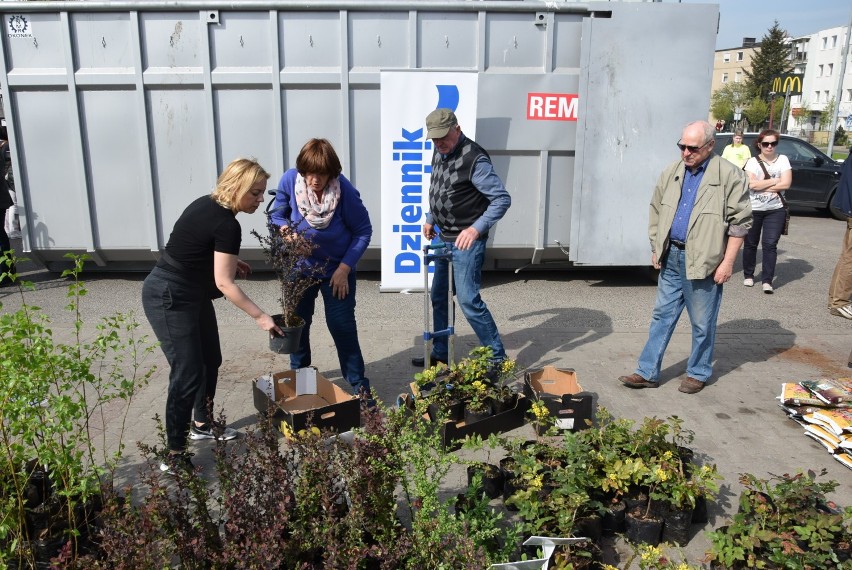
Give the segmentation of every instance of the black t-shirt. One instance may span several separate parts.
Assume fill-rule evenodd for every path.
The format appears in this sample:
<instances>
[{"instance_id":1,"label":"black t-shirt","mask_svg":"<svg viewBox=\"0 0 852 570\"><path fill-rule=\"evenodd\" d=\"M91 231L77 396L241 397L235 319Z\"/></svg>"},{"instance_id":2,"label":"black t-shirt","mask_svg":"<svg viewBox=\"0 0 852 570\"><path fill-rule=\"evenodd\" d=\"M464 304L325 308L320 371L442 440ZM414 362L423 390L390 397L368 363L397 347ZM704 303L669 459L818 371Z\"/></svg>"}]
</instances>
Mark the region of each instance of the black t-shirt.
<instances>
[{"instance_id":1,"label":"black t-shirt","mask_svg":"<svg viewBox=\"0 0 852 570\"><path fill-rule=\"evenodd\" d=\"M170 265L162 257L157 265L171 271L175 271L188 279L201 282L213 281L213 257L215 252L238 255L241 243L241 227L233 212L217 203L208 194L193 201L184 211L176 222L165 249L167 253L179 266Z\"/></svg>"}]
</instances>

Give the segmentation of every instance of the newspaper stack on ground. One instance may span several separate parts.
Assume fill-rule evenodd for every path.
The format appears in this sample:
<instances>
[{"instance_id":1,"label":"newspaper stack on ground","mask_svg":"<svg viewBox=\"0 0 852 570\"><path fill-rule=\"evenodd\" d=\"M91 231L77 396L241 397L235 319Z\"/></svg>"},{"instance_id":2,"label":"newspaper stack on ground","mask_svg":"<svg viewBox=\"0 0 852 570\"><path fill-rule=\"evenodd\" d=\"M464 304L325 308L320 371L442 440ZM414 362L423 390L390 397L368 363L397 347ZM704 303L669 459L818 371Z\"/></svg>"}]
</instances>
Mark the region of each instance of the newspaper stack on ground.
<instances>
[{"instance_id":1,"label":"newspaper stack on ground","mask_svg":"<svg viewBox=\"0 0 852 570\"><path fill-rule=\"evenodd\" d=\"M789 417L805 427L805 435L812 438L825 447L828 452L837 460L852 469L852 377L838 379L822 379L797 383L784 383L779 398L779 404L787 413Z\"/></svg>"}]
</instances>

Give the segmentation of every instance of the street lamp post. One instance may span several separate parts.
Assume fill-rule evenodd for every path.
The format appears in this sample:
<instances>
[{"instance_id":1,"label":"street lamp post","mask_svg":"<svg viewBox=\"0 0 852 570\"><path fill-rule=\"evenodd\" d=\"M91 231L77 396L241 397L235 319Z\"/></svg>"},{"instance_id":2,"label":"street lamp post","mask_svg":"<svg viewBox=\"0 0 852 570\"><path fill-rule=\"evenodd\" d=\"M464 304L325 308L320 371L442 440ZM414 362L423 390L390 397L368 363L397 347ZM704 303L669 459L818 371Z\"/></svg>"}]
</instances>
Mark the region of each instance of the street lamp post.
<instances>
[{"instance_id":1,"label":"street lamp post","mask_svg":"<svg viewBox=\"0 0 852 570\"><path fill-rule=\"evenodd\" d=\"M774 99L776 95L776 91L772 91L769 93L770 99L770 106L769 129L773 129L774 107Z\"/></svg>"}]
</instances>

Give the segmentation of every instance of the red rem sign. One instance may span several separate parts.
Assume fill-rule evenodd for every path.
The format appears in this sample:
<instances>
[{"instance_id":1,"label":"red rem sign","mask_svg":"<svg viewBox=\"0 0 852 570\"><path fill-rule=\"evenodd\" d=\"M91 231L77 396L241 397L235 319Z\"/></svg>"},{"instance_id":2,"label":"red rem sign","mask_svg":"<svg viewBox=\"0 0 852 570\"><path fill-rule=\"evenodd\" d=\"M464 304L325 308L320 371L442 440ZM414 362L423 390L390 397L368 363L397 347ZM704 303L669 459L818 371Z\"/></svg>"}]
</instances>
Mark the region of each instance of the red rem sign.
<instances>
[{"instance_id":1,"label":"red rem sign","mask_svg":"<svg viewBox=\"0 0 852 570\"><path fill-rule=\"evenodd\" d=\"M577 121L577 114L578 94L551 93L528 93L527 108L527 120L546 120Z\"/></svg>"}]
</instances>

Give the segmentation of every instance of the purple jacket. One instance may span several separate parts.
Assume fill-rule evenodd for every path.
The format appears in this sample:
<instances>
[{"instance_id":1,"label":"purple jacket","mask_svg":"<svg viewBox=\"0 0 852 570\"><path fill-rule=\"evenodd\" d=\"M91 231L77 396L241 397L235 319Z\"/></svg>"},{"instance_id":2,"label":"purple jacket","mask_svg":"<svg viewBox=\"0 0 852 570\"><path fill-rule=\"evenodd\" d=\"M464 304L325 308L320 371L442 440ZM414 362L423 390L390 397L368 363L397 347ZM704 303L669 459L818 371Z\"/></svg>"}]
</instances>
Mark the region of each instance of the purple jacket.
<instances>
[{"instance_id":1,"label":"purple jacket","mask_svg":"<svg viewBox=\"0 0 852 570\"><path fill-rule=\"evenodd\" d=\"M372 227L368 213L360 197L358 190L341 174L339 178L341 193L339 202L329 226L321 230L313 229L299 212L295 198L296 169L289 169L281 178L270 212L271 221L279 226L296 224L317 246L308 262L312 265L327 263L325 277L330 277L342 262L354 269L371 241Z\"/></svg>"}]
</instances>

